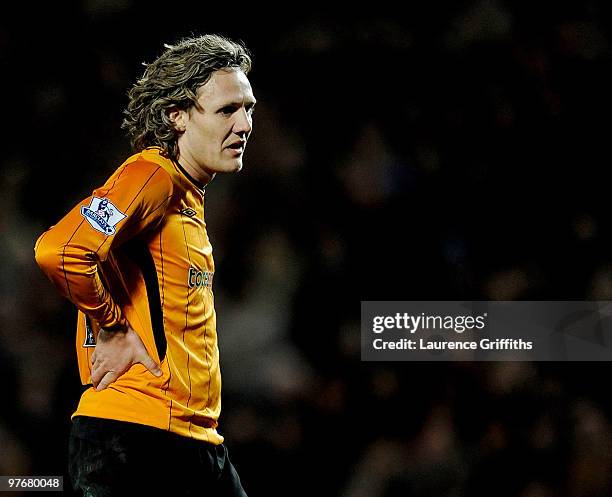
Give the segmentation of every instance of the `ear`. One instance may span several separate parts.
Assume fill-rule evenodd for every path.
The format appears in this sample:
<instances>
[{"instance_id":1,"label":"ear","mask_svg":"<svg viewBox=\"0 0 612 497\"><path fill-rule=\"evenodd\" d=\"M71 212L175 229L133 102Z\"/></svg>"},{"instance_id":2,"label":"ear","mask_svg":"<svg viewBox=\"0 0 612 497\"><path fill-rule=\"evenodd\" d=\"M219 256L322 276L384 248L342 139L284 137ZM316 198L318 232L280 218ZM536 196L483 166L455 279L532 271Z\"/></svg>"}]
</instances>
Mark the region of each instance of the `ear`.
<instances>
[{"instance_id":1,"label":"ear","mask_svg":"<svg viewBox=\"0 0 612 497\"><path fill-rule=\"evenodd\" d=\"M186 111L180 109L176 107L171 107L167 112L167 116L173 124L176 131L183 133L186 129Z\"/></svg>"}]
</instances>

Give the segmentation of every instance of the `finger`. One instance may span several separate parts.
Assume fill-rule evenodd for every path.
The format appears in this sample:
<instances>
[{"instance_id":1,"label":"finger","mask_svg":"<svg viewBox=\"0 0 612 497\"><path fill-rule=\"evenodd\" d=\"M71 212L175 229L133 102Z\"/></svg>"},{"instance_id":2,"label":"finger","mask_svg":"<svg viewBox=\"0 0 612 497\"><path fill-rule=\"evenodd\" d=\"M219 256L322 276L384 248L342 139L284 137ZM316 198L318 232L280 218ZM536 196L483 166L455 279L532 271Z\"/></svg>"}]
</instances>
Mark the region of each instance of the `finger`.
<instances>
[{"instance_id":1,"label":"finger","mask_svg":"<svg viewBox=\"0 0 612 497\"><path fill-rule=\"evenodd\" d=\"M95 366L92 368L91 375L92 383L94 387L97 387L99 383L105 374L106 374L107 370Z\"/></svg>"},{"instance_id":2,"label":"finger","mask_svg":"<svg viewBox=\"0 0 612 497\"><path fill-rule=\"evenodd\" d=\"M96 358L96 354L95 349L93 353L92 352L91 361L92 366L95 362Z\"/></svg>"},{"instance_id":3,"label":"finger","mask_svg":"<svg viewBox=\"0 0 612 497\"><path fill-rule=\"evenodd\" d=\"M108 387L111 383L115 382L119 376L117 372L113 370L109 370L111 371L106 372L100 382L96 388L97 392L103 390Z\"/></svg>"},{"instance_id":4,"label":"finger","mask_svg":"<svg viewBox=\"0 0 612 497\"><path fill-rule=\"evenodd\" d=\"M92 374L101 368L107 371L112 368L108 367L110 366L105 366L104 362L100 360L97 360L99 361L93 363L91 368Z\"/></svg>"},{"instance_id":5,"label":"finger","mask_svg":"<svg viewBox=\"0 0 612 497\"><path fill-rule=\"evenodd\" d=\"M106 364L100 361L93 365L91 371L92 383L95 388L102 379L107 372L111 371L115 371L110 365Z\"/></svg>"},{"instance_id":6,"label":"finger","mask_svg":"<svg viewBox=\"0 0 612 497\"><path fill-rule=\"evenodd\" d=\"M144 354L138 362L145 366L154 376L158 377L162 375L162 372L160 368L157 364L148 354Z\"/></svg>"}]
</instances>

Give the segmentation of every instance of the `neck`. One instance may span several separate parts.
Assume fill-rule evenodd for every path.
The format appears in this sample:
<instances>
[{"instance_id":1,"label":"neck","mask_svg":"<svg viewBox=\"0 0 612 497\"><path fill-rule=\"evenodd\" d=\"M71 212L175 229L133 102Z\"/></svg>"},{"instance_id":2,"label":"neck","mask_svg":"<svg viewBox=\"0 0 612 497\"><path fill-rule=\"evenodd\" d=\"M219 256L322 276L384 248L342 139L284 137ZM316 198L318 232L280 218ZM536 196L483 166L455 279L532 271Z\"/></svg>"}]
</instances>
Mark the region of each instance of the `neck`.
<instances>
[{"instance_id":1,"label":"neck","mask_svg":"<svg viewBox=\"0 0 612 497\"><path fill-rule=\"evenodd\" d=\"M203 187L210 183L214 177L216 173L209 172L203 169L196 166L195 161L190 157L186 154L181 156L180 152L176 160L184 170L198 183Z\"/></svg>"}]
</instances>

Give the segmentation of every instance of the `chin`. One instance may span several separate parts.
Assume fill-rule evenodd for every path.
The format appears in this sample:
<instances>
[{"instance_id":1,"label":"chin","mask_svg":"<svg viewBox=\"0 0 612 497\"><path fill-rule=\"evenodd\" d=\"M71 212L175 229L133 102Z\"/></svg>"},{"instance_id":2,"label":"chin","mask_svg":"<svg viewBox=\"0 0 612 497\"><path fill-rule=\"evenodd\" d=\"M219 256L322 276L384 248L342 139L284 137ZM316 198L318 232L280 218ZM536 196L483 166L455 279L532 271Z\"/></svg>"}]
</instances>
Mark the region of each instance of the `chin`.
<instances>
[{"instance_id":1,"label":"chin","mask_svg":"<svg viewBox=\"0 0 612 497\"><path fill-rule=\"evenodd\" d=\"M243 161L240 159L236 159L229 161L225 161L222 163L217 164L214 170L217 173L234 173L238 172L242 169L243 165Z\"/></svg>"},{"instance_id":2,"label":"chin","mask_svg":"<svg viewBox=\"0 0 612 497\"><path fill-rule=\"evenodd\" d=\"M231 168L229 172L238 172L242 170L243 165L242 161L237 161Z\"/></svg>"}]
</instances>

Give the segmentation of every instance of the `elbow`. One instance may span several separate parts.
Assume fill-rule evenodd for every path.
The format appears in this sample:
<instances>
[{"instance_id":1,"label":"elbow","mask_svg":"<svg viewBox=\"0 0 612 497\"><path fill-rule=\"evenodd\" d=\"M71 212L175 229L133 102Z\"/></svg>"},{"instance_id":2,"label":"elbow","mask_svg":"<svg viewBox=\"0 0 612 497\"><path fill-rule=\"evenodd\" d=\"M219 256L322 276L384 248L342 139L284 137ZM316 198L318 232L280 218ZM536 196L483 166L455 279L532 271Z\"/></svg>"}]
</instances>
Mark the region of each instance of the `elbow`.
<instances>
[{"instance_id":1,"label":"elbow","mask_svg":"<svg viewBox=\"0 0 612 497\"><path fill-rule=\"evenodd\" d=\"M36 262L43 272L48 275L54 272L54 270L60 266L61 251L61 247L53 243L50 239L51 237L48 232L45 232L37 241L34 249Z\"/></svg>"}]
</instances>

